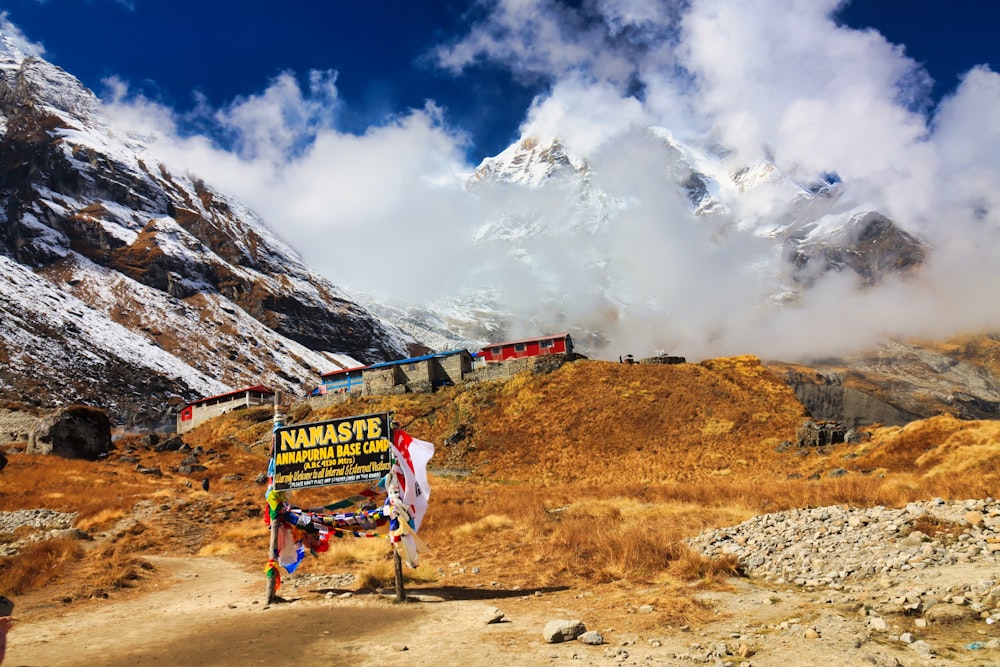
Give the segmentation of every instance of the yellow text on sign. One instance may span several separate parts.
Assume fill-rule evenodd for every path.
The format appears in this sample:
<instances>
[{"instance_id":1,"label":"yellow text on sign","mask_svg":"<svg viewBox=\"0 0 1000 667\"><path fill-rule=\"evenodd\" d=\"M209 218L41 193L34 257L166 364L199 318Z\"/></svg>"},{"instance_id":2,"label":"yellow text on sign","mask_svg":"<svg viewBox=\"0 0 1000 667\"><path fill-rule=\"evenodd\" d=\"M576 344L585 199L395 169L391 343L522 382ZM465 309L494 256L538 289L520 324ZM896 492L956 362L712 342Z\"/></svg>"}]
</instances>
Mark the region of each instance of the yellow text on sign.
<instances>
[{"instance_id":1,"label":"yellow text on sign","mask_svg":"<svg viewBox=\"0 0 1000 667\"><path fill-rule=\"evenodd\" d=\"M382 429L382 420L378 417L365 417L352 420L348 420L336 423L307 425L300 428L284 430L280 431L279 451L306 449L330 445L351 444L360 448L361 441L370 440L377 440L383 436ZM360 450L351 453L357 455Z\"/></svg>"}]
</instances>

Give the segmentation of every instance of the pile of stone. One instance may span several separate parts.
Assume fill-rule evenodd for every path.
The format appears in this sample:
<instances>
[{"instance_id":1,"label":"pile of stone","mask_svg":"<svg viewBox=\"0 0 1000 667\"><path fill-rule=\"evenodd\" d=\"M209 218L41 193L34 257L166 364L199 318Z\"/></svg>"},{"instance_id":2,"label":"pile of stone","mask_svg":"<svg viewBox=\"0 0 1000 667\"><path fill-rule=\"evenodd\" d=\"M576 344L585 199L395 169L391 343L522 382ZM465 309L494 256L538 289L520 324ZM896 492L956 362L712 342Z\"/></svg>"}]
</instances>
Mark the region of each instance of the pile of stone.
<instances>
[{"instance_id":1,"label":"pile of stone","mask_svg":"<svg viewBox=\"0 0 1000 667\"><path fill-rule=\"evenodd\" d=\"M27 537L11 542L4 540L0 547L0 557L7 557L15 554L27 544L45 539L49 539L60 536L71 530L71 526L76 517L76 513L65 513L43 508L0 512L0 538L13 536L20 529L26 527L34 529ZM20 530L20 535L26 531Z\"/></svg>"},{"instance_id":2,"label":"pile of stone","mask_svg":"<svg viewBox=\"0 0 1000 667\"><path fill-rule=\"evenodd\" d=\"M792 510L754 517L738 525L709 532L688 540L689 547L709 557L731 554L737 557L746 575L767 581L812 586L831 586L862 577L887 576L906 571L975 560L1000 561L1000 502L991 499L947 502L936 500L912 503L901 509L878 507L866 508L828 507ZM931 518L954 529L944 535L930 536L913 529L920 518Z\"/></svg>"}]
</instances>

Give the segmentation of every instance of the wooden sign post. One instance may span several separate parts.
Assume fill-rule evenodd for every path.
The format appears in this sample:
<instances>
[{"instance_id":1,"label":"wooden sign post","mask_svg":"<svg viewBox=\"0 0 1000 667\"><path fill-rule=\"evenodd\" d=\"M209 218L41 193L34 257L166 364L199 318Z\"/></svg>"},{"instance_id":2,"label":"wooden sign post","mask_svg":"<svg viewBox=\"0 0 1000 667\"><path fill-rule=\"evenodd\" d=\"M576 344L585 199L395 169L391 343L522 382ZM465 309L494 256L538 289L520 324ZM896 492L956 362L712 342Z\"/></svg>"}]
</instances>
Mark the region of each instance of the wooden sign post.
<instances>
[{"instance_id":1,"label":"wooden sign post","mask_svg":"<svg viewBox=\"0 0 1000 667\"><path fill-rule=\"evenodd\" d=\"M279 529L279 521L271 518L270 525L269 559L276 564L279 557L279 547L278 543ZM281 391L276 391L274 395L274 405L273 428L274 433L284 425L284 416L280 409ZM266 604L270 605L277 600L277 572L274 576L267 576L267 585ZM276 435L272 435L271 455L273 459L276 440ZM273 489L274 481L270 480Z\"/></svg>"}]
</instances>

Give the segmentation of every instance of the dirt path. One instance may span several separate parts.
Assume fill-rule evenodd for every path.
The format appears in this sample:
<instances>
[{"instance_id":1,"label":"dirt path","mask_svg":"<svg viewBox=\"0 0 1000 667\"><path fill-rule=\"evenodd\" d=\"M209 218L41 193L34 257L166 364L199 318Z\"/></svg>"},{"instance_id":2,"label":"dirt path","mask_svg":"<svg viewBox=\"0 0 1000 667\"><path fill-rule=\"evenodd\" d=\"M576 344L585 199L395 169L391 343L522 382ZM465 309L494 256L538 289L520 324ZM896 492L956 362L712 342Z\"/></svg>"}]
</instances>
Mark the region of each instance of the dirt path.
<instances>
[{"instance_id":1,"label":"dirt path","mask_svg":"<svg viewBox=\"0 0 1000 667\"><path fill-rule=\"evenodd\" d=\"M515 591L478 587L424 588L411 590L417 602L402 605L379 595L328 596L326 590L281 589L293 601L265 607L263 573L249 572L224 559L150 557L158 572L155 587L121 598L63 607L26 604L12 633L5 667L69 667L293 665L306 660L320 664L373 664L398 659L421 665L457 665L473 667L552 665L571 659L574 665L630 665L747 664L757 667L813 666L1000 665L1000 650L964 651L969 629L949 640L941 631L929 638L939 651L934 657L920 656L889 633L872 633L859 606L836 604L829 592L768 588L746 580L733 580L731 590L703 593L701 598L717 610L717 620L698 628L659 627L635 609L616 611L582 590ZM580 619L605 636L606 644L592 647L577 642L546 644L541 631L550 619ZM486 624L485 618L496 607L505 613L504 623ZM953 576L985 575L966 571Z\"/></svg>"},{"instance_id":2,"label":"dirt path","mask_svg":"<svg viewBox=\"0 0 1000 667\"><path fill-rule=\"evenodd\" d=\"M79 607L36 607L18 615L19 621L11 636L6 665L62 667L148 665L220 666L293 664L296 656L307 656L321 664L342 664L346 659L384 658L387 650L410 651L423 664L443 659L445 664L473 664L480 654L495 664L499 651L481 651L481 641L469 628L486 628L480 617L492 605L473 599L446 600L430 591L417 597L425 602L402 605L375 595L328 599L322 592L302 593L290 603L263 605L265 582L262 574L248 573L222 559L149 557L158 570L156 589L123 599L95 602ZM462 592L450 591L461 599Z\"/></svg>"}]
</instances>

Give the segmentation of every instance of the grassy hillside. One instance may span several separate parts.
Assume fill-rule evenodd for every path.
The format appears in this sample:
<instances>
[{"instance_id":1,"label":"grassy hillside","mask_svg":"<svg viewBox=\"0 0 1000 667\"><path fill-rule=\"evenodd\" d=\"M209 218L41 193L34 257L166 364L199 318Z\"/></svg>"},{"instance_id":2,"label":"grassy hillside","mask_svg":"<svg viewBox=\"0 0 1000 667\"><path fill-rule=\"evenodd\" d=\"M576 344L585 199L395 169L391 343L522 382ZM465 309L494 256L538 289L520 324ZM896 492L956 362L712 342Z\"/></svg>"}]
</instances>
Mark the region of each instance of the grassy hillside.
<instances>
[{"instance_id":1,"label":"grassy hillside","mask_svg":"<svg viewBox=\"0 0 1000 667\"><path fill-rule=\"evenodd\" d=\"M521 375L509 381L446 389L434 394L368 398L317 411L304 403L287 407L287 423L313 422L336 417L389 411L412 436L435 442L430 507L421 534L434 551L412 572L412 585L480 586L485 581L520 588L580 584L613 592L645 586L668 619L694 618L698 613L684 593L690 580L709 581L734 563L707 563L684 548L683 540L709 528L736 523L756 514L790 508L841 503L896 506L921 498L996 497L1000 487L1000 421L960 421L946 416L873 431L865 442L809 449L794 447L795 429L807 417L789 388L751 356L672 366L633 365L581 360L546 376ZM191 452L158 452L137 434L120 438L113 454L97 463L26 455L5 444L11 462L0 475L0 510L44 507L78 514L74 525L97 540L83 542L66 537L28 545L17 556L0 558L0 591L46 599L74 600L120 594L149 575L141 554L158 552L227 557L256 569L266 561L267 532L261 516L264 488L254 479L265 470L273 412L259 407L222 416L183 436L207 471L185 476L175 471ZM361 588L388 582L392 576L385 540L340 540L329 553L306 561L301 572L355 572ZM354 488L328 487L293 493L291 502L308 508L349 496ZM3 543L26 538L30 531L0 537Z\"/></svg>"}]
</instances>

